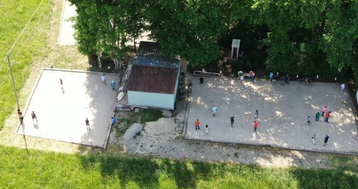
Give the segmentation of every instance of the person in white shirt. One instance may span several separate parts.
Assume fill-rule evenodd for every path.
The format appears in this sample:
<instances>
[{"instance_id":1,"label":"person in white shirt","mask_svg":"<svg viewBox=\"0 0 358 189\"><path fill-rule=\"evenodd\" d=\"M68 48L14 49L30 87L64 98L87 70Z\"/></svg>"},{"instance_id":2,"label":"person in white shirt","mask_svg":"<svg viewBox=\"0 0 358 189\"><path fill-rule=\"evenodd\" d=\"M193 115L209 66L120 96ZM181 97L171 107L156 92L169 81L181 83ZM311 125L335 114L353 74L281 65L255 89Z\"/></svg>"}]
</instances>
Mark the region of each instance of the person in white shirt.
<instances>
[{"instance_id":1,"label":"person in white shirt","mask_svg":"<svg viewBox=\"0 0 358 189\"><path fill-rule=\"evenodd\" d=\"M106 84L106 78L105 74L102 74L101 79L103 84Z\"/></svg>"},{"instance_id":2,"label":"person in white shirt","mask_svg":"<svg viewBox=\"0 0 358 189\"><path fill-rule=\"evenodd\" d=\"M342 84L341 87L341 93L342 95L345 88L345 84Z\"/></svg>"}]
</instances>

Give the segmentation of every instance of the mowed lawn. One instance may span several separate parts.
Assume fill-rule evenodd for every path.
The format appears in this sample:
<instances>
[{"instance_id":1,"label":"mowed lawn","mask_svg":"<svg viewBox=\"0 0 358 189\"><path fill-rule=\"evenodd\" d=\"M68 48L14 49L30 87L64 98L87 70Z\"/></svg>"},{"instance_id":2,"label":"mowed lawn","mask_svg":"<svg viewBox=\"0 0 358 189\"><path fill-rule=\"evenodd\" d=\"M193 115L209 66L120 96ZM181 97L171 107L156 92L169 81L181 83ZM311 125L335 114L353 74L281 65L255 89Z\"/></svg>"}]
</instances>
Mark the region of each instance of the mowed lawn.
<instances>
[{"instance_id":1,"label":"mowed lawn","mask_svg":"<svg viewBox=\"0 0 358 189\"><path fill-rule=\"evenodd\" d=\"M0 146L0 186L3 188L142 188L236 188L254 189L261 188L353 188L358 188L358 163L356 158L345 158L337 159L336 168L328 170L324 169L315 170L313 169L302 169L292 168L284 169L264 168L255 166L215 163L209 163L190 161L175 161L166 159L125 157L117 155L84 155L51 153L32 150L28 152L22 149Z\"/></svg>"},{"instance_id":2,"label":"mowed lawn","mask_svg":"<svg viewBox=\"0 0 358 189\"><path fill-rule=\"evenodd\" d=\"M4 0L0 2L0 108L0 129L4 126L4 121L9 114L16 109L16 103L7 60L3 61L7 53L14 43L41 1L42 0L12 0L8 1ZM47 45L47 35L50 25L50 20L52 7L51 0L44 0L26 29L10 53L10 57L13 67L13 71L15 79L16 85L18 91L22 88L29 74L30 70L32 64L42 60L48 52Z\"/></svg>"}]
</instances>

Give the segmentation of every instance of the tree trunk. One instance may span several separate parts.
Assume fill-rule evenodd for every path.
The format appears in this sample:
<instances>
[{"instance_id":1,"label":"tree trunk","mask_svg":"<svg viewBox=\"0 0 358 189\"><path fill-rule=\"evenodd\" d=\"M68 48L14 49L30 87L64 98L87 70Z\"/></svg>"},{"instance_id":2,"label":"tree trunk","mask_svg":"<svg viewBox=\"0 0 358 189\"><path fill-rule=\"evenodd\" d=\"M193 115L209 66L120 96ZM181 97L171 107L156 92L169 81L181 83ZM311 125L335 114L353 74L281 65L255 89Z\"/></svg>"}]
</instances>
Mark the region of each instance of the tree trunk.
<instances>
[{"instance_id":1,"label":"tree trunk","mask_svg":"<svg viewBox=\"0 0 358 189\"><path fill-rule=\"evenodd\" d=\"M89 63L91 66L91 67L95 69L99 67L99 65L97 61L98 57L95 55L89 55L88 58Z\"/></svg>"},{"instance_id":2,"label":"tree trunk","mask_svg":"<svg viewBox=\"0 0 358 189\"><path fill-rule=\"evenodd\" d=\"M134 44L133 48L134 46L134 52L136 55L136 44L135 37L133 37Z\"/></svg>"}]
</instances>

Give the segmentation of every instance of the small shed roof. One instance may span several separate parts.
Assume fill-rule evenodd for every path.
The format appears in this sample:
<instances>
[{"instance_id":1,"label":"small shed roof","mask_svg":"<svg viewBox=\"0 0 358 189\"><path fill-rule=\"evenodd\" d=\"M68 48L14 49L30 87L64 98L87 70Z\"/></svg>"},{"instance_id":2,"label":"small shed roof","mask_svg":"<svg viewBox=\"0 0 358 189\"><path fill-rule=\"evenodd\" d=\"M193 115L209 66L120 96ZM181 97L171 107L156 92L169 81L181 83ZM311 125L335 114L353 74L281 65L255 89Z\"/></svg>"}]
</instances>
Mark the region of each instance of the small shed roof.
<instances>
[{"instance_id":1,"label":"small shed roof","mask_svg":"<svg viewBox=\"0 0 358 189\"><path fill-rule=\"evenodd\" d=\"M176 69L180 68L180 61L177 59L165 57L146 56L144 56L138 55L140 56L136 56L133 62L133 65L149 66L154 67L171 68Z\"/></svg>"},{"instance_id":2,"label":"small shed roof","mask_svg":"<svg viewBox=\"0 0 358 189\"><path fill-rule=\"evenodd\" d=\"M174 93L177 76L179 71L178 69L158 67L145 66L135 65L135 63L132 67L130 76L127 85L127 90L129 91L148 92L153 93L172 94Z\"/></svg>"},{"instance_id":3,"label":"small shed roof","mask_svg":"<svg viewBox=\"0 0 358 189\"><path fill-rule=\"evenodd\" d=\"M160 48L158 44L159 43L146 41L141 41L139 45L139 47L138 51L139 55L152 56L162 56Z\"/></svg>"}]
</instances>

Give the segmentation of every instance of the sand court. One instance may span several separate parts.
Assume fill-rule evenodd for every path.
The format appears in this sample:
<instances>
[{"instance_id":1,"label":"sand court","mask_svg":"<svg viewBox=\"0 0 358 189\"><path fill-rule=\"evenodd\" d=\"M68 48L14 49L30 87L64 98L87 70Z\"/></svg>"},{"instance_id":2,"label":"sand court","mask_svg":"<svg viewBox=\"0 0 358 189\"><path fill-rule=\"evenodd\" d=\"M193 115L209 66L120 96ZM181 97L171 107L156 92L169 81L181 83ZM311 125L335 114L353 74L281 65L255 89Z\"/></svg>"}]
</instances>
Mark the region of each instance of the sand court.
<instances>
[{"instance_id":1,"label":"sand court","mask_svg":"<svg viewBox=\"0 0 358 189\"><path fill-rule=\"evenodd\" d=\"M103 84L101 80L102 73L96 72L74 71L66 70L44 69L41 74L28 101L27 107L24 113L24 124L19 126L17 133L26 135L75 143L99 147L105 147L107 143L111 120L115 105L117 91L113 91L110 85L111 80L116 81L116 88L118 88L118 83L121 77L117 74L106 74L107 84ZM85 118L89 118L90 130L86 129ZM32 119L31 114L33 110L37 116L37 121ZM60 77L63 81L63 88L60 84Z\"/></svg>"},{"instance_id":2,"label":"sand court","mask_svg":"<svg viewBox=\"0 0 358 189\"><path fill-rule=\"evenodd\" d=\"M192 77L192 96L190 100L190 105L187 122L186 138L191 139L236 143L261 145L297 149L325 151L346 152L358 152L358 145L357 128L354 116L352 110L352 100L346 90L341 96L340 91L340 83L314 83L310 88L303 82L291 82L281 87L279 83L273 85L265 80L261 80L253 82L247 78L242 86L237 79L224 77L206 77L203 84L199 84L199 77ZM329 124L325 122L322 116L316 123L315 118L316 112L321 112L321 108L325 105L332 112ZM259 110L258 128L255 133L253 125L255 110ZM214 104L218 109L217 115L213 118L211 111ZM197 118L200 121L201 129L196 131L194 124ZM325 134L330 136L327 147L323 146ZM209 136L204 136L204 127L208 124L209 128ZM312 121L310 125L305 122L308 115L312 117ZM318 134L314 145L311 141L311 138L314 134ZM235 117L234 125L231 128L230 121L231 116Z\"/></svg>"}]
</instances>

